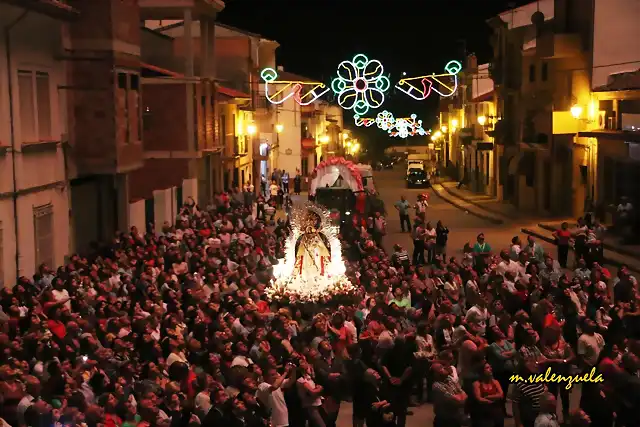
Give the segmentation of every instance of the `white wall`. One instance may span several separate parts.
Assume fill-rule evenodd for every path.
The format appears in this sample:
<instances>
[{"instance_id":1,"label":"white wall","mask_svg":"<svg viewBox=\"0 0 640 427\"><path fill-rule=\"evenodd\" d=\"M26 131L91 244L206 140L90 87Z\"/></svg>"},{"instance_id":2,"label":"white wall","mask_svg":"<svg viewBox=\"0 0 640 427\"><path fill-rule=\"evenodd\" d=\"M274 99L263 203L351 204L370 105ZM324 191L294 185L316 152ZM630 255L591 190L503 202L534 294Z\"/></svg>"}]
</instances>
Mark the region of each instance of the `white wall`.
<instances>
[{"instance_id":1,"label":"white wall","mask_svg":"<svg viewBox=\"0 0 640 427\"><path fill-rule=\"evenodd\" d=\"M489 64L483 64L478 66L478 70L477 73L474 73L472 83L472 98L476 98L480 96L490 92L494 90L494 85L493 81L489 76Z\"/></svg>"},{"instance_id":2,"label":"white wall","mask_svg":"<svg viewBox=\"0 0 640 427\"><path fill-rule=\"evenodd\" d=\"M64 92L57 89L66 84L65 62L53 59L61 52L62 35L60 22L34 12L30 12L11 29L11 69L7 61L6 43L4 32L0 33L0 145L9 146L14 141L16 153L15 164L16 185L14 189L12 151L0 157L0 220L3 230L3 264L5 285L14 285L16 272L16 251L19 251L18 274L30 277L35 272L36 257L33 208L52 204L54 231L53 248L55 269L64 263L64 258L69 252L69 196L66 186L64 157L60 142L66 139L66 115L62 112L66 107ZM27 137L22 131L21 112L18 70L48 73L49 114L51 126L48 134L41 133L33 126L30 131L33 136ZM0 26L6 26L22 14L22 9L0 4ZM22 153L23 143L38 143L44 140L58 142L57 146L49 146L48 150L36 153ZM20 191L17 201L18 238L16 243L14 221L14 207L11 195L14 190ZM9 88L10 78L12 83L13 117L13 129L11 122ZM41 105L31 111L46 111Z\"/></svg>"},{"instance_id":3,"label":"white wall","mask_svg":"<svg viewBox=\"0 0 640 427\"><path fill-rule=\"evenodd\" d=\"M509 29L532 25L531 17L536 11L540 10L545 16L545 21L554 17L554 0L541 0L539 1L534 1L521 7L506 11L499 15L502 20L507 23Z\"/></svg>"},{"instance_id":4,"label":"white wall","mask_svg":"<svg viewBox=\"0 0 640 427\"><path fill-rule=\"evenodd\" d=\"M146 223L145 200L143 199L136 202L129 204L129 226L131 227L136 226L139 232L142 232L146 231Z\"/></svg>"},{"instance_id":5,"label":"white wall","mask_svg":"<svg viewBox=\"0 0 640 427\"><path fill-rule=\"evenodd\" d=\"M640 15L640 0L595 0L595 13L594 32L592 88L596 88L607 84L608 75L624 72L634 71L640 68L640 27L639 23Z\"/></svg>"},{"instance_id":6,"label":"white wall","mask_svg":"<svg viewBox=\"0 0 640 427\"><path fill-rule=\"evenodd\" d=\"M277 168L287 171L290 175L295 174L295 171L301 167L301 116L300 107L292 97L283 103L278 115L278 121L284 126L283 131L279 136L279 144L277 158Z\"/></svg>"}]
</instances>

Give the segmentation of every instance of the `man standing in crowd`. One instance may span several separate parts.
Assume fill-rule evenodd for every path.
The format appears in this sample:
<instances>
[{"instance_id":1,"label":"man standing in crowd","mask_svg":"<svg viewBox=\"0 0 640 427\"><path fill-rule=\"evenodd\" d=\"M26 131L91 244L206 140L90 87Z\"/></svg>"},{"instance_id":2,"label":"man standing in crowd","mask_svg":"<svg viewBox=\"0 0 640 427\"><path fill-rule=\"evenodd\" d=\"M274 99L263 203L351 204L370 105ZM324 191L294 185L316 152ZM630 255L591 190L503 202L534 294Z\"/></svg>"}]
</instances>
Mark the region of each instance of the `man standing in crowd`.
<instances>
[{"instance_id":1,"label":"man standing in crowd","mask_svg":"<svg viewBox=\"0 0 640 427\"><path fill-rule=\"evenodd\" d=\"M400 201L396 202L395 207L398 211L400 220L401 231L405 233L405 224L406 226L406 231L411 232L411 225L409 213L410 205L404 196L401 196Z\"/></svg>"}]
</instances>

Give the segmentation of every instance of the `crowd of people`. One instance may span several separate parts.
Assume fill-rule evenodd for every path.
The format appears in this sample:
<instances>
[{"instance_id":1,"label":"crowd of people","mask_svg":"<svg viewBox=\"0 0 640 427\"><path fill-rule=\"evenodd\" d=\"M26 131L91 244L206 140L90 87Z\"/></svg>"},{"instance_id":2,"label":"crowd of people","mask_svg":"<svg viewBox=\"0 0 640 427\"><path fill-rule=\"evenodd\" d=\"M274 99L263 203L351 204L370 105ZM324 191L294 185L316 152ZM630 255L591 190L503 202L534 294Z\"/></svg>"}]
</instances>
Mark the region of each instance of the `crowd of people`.
<instances>
[{"instance_id":1,"label":"crowd of people","mask_svg":"<svg viewBox=\"0 0 640 427\"><path fill-rule=\"evenodd\" d=\"M133 226L91 254L70 256L69 264L52 269L44 264L33 278L22 277L14 287L0 290L0 415L3 426L208 427L264 426L279 427L335 427L343 403L351 401L354 427L406 426L414 405L433 403L436 427L501 427L506 417L513 416L517 427L555 427L561 422L577 427L638 426L640 397L637 282L624 266L614 278L603 265L582 259L570 273L532 240L520 251L518 238L495 253L481 233L460 258L446 256L448 230L441 223L431 228L426 198L421 199L412 222L408 203L396 203L405 231L412 232L415 248L413 259L399 244L388 254L382 246L387 225L380 211L343 225L341 235L347 275L360 289L361 299L355 304L336 307L289 305L267 300L264 292L272 277L272 266L282 257L289 224L283 216L269 227L273 215L253 206L267 199L249 187L231 194L218 194L209 207L189 203L181 208L174 224L164 224L159 231L142 232ZM589 371L594 366L604 374L604 383L582 383L580 408L569 408L569 390L558 384L509 383L510 375L542 372L548 368L569 374ZM556 415L557 397L563 402Z\"/></svg>"}]
</instances>

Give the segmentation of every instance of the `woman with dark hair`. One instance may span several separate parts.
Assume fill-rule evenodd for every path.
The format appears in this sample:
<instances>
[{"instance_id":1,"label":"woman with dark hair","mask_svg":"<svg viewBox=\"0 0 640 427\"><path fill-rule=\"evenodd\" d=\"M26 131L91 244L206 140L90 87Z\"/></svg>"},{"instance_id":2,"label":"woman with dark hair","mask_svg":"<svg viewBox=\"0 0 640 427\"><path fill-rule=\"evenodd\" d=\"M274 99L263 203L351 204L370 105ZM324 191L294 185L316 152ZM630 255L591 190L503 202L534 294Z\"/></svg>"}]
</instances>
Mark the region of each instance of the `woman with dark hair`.
<instances>
[{"instance_id":1,"label":"woman with dark hair","mask_svg":"<svg viewBox=\"0 0 640 427\"><path fill-rule=\"evenodd\" d=\"M503 427L505 415L502 406L504 399L504 393L499 381L494 378L491 366L485 362L480 378L473 383L473 395L474 397L472 406L471 417L474 427Z\"/></svg>"},{"instance_id":2,"label":"woman with dark hair","mask_svg":"<svg viewBox=\"0 0 640 427\"><path fill-rule=\"evenodd\" d=\"M547 366L557 375L569 376L575 360L575 355L570 345L566 343L562 335L562 328L558 325L552 325L544 328L542 336L542 353L547 359ZM560 397L563 416L563 420L569 419L569 412L570 402L569 398L570 392L563 384L559 384L555 382L549 382L547 386L550 393Z\"/></svg>"}]
</instances>

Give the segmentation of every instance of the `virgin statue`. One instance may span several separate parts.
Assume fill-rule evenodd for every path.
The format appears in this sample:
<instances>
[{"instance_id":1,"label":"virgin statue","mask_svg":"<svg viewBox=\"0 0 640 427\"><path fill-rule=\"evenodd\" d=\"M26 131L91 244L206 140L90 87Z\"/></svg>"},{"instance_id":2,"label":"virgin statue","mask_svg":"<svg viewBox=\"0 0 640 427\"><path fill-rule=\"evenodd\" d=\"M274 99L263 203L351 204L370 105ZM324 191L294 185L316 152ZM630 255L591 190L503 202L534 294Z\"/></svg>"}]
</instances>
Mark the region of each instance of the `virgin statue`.
<instances>
[{"instance_id":1,"label":"virgin statue","mask_svg":"<svg viewBox=\"0 0 640 427\"><path fill-rule=\"evenodd\" d=\"M301 229L302 234L296 243L296 261L293 276L299 276L307 281L313 281L315 277L327 275L327 271L330 263L330 253L326 236L319 231L321 220L318 214L309 210L303 219Z\"/></svg>"}]
</instances>

